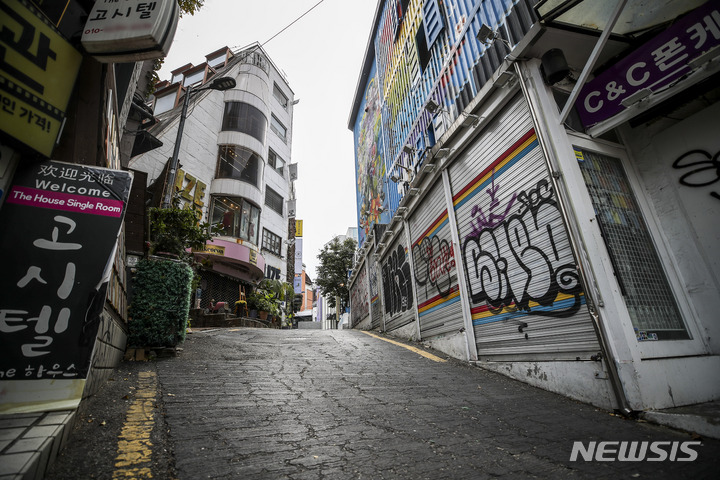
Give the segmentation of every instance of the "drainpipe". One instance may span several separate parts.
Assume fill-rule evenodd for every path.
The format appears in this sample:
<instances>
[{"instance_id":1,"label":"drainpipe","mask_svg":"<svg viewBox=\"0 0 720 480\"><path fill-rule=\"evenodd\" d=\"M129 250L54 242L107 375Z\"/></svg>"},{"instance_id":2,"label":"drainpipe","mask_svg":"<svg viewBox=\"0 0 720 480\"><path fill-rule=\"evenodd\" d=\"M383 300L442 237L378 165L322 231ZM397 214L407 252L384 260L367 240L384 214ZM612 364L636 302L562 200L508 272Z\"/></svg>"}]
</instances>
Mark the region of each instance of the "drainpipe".
<instances>
[{"instance_id":1,"label":"drainpipe","mask_svg":"<svg viewBox=\"0 0 720 480\"><path fill-rule=\"evenodd\" d=\"M602 355L608 370L610 382L618 405L619 412L627 417L631 416L633 411L630 407L622 385L617 367L617 360L612 353L604 326L604 322L596 306L603 306L603 301L596 299L595 291L593 287L596 283L590 274L591 268L582 254L584 250L583 242L570 220L565 198L567 194L560 179L563 174L554 168L549 146L547 145L544 133L540 131L541 124L537 108L533 103L524 79L520 65L515 62L515 68L524 97L527 99L534 124L537 128L537 136L543 152L553 187L558 194L557 198L559 209L568 232L568 238L574 255L577 261L577 266L584 284L585 295L591 297L588 308L593 321L593 326L600 344Z\"/></svg>"}]
</instances>

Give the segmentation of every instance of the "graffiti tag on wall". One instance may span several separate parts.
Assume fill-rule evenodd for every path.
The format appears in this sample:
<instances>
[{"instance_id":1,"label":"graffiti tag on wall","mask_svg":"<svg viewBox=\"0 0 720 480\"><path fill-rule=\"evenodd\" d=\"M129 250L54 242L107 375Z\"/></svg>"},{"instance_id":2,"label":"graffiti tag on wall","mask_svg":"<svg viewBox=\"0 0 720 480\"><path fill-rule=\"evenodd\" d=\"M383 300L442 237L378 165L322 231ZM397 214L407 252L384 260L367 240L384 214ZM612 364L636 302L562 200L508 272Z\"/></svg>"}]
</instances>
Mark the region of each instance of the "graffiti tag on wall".
<instances>
[{"instance_id":1,"label":"graffiti tag on wall","mask_svg":"<svg viewBox=\"0 0 720 480\"><path fill-rule=\"evenodd\" d=\"M470 234L465 238L462 249L462 260L468 276L471 301L475 304L487 302L493 313L499 313L506 307L519 309L529 314L568 318L580 309L582 291L579 277L569 245L561 214L554 199L554 191L545 178L536 184L535 188L517 193L516 200L517 210L495 225ZM552 306L561 293L574 299L574 303L561 310L533 309L531 302L546 307Z\"/></svg>"},{"instance_id":2,"label":"graffiti tag on wall","mask_svg":"<svg viewBox=\"0 0 720 480\"><path fill-rule=\"evenodd\" d=\"M682 170L694 167L692 170L684 174L680 177L679 182L682 185L695 188L708 186L720 181L720 151L713 156L709 152L697 149L689 151L677 158L672 165L674 169ZM713 191L709 194L720 201L720 193Z\"/></svg>"},{"instance_id":3,"label":"graffiti tag on wall","mask_svg":"<svg viewBox=\"0 0 720 480\"><path fill-rule=\"evenodd\" d=\"M427 237L423 238L421 242L413 247L412 251L415 277L415 282L419 287L423 287L427 290L434 288L440 296L445 297L450 294L452 286L452 276L456 268L453 245L446 240L440 240L436 234L433 238Z\"/></svg>"},{"instance_id":4,"label":"graffiti tag on wall","mask_svg":"<svg viewBox=\"0 0 720 480\"><path fill-rule=\"evenodd\" d=\"M405 249L400 243L396 250L390 253L382 267L383 290L385 305L385 312L391 315L397 314L405 311L409 309L413 306L413 297L411 281L411 271Z\"/></svg>"},{"instance_id":5,"label":"graffiti tag on wall","mask_svg":"<svg viewBox=\"0 0 720 480\"><path fill-rule=\"evenodd\" d=\"M367 283L367 269L363 266L358 274L351 291L351 311L353 326L354 326L356 322L366 317L369 313L369 307Z\"/></svg>"}]
</instances>

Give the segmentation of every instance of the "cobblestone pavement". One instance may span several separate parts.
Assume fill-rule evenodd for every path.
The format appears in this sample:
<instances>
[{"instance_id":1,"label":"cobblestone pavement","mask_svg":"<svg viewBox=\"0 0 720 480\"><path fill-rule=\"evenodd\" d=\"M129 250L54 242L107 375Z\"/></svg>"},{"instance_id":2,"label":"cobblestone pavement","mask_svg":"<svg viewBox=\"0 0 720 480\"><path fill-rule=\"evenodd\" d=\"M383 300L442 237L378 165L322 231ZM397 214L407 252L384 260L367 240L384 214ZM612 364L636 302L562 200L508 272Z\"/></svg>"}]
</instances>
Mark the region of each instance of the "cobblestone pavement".
<instances>
[{"instance_id":1,"label":"cobblestone pavement","mask_svg":"<svg viewBox=\"0 0 720 480\"><path fill-rule=\"evenodd\" d=\"M455 360L437 362L401 347L355 331L326 331L231 329L198 332L190 336L179 358L158 360L156 370L176 474L179 479L221 478L236 479L395 479L574 478L578 479L619 478L685 479L715 478L720 467L720 442L698 438L660 426L622 418ZM691 447L698 454L696 461L569 461L574 441L623 441L699 442ZM678 444L666 443L663 448L669 458L684 458Z\"/></svg>"}]
</instances>

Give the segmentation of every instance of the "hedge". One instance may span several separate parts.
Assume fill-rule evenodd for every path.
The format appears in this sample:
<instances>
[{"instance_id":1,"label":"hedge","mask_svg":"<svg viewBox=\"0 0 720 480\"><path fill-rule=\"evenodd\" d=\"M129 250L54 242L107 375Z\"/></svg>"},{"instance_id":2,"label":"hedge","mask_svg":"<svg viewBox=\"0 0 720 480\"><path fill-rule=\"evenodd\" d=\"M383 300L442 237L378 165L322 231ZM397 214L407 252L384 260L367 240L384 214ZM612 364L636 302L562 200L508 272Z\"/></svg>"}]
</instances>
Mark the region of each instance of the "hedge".
<instances>
[{"instance_id":1,"label":"hedge","mask_svg":"<svg viewBox=\"0 0 720 480\"><path fill-rule=\"evenodd\" d=\"M129 332L128 345L135 347L173 347L185 340L187 322L191 301L191 287L194 271L185 263L176 261L152 259L139 261L133 283L133 297L129 309Z\"/></svg>"}]
</instances>

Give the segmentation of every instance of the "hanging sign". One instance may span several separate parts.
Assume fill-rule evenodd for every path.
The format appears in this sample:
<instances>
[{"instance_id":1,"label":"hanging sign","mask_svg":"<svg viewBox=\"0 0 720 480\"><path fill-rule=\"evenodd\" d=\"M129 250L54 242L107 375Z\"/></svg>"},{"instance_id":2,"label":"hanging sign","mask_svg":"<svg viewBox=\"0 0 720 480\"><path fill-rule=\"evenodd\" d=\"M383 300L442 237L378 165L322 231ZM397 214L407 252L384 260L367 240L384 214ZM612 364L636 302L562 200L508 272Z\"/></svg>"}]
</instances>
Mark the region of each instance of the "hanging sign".
<instances>
[{"instance_id":1,"label":"hanging sign","mask_svg":"<svg viewBox=\"0 0 720 480\"><path fill-rule=\"evenodd\" d=\"M51 161L20 165L0 214L0 250L7 253L1 259L0 293L0 412L56 406L71 406L79 401L90 367L91 356L103 309L115 251L132 184L132 173Z\"/></svg>"},{"instance_id":2,"label":"hanging sign","mask_svg":"<svg viewBox=\"0 0 720 480\"><path fill-rule=\"evenodd\" d=\"M648 94L669 86L693 70L690 62L709 50L720 46L720 0L710 0L674 23L661 33L586 84L581 91L577 104L578 113L584 126L589 127L612 117L625 109L621 102L634 94L647 88Z\"/></svg>"},{"instance_id":3,"label":"hanging sign","mask_svg":"<svg viewBox=\"0 0 720 480\"><path fill-rule=\"evenodd\" d=\"M1 0L0 5L0 83L0 130L45 156L50 157L59 134L70 96L73 90L82 59L81 54L74 49L36 7L24 0Z\"/></svg>"},{"instance_id":4,"label":"hanging sign","mask_svg":"<svg viewBox=\"0 0 720 480\"><path fill-rule=\"evenodd\" d=\"M294 268L294 272L297 274L301 273L303 269L302 263L303 261L303 240L300 236L295 239L295 247Z\"/></svg>"},{"instance_id":5,"label":"hanging sign","mask_svg":"<svg viewBox=\"0 0 720 480\"><path fill-rule=\"evenodd\" d=\"M166 56L173 41L179 17L179 8L176 0L97 0L86 22L81 41L87 52L100 62L131 62L159 58Z\"/></svg>"}]
</instances>

